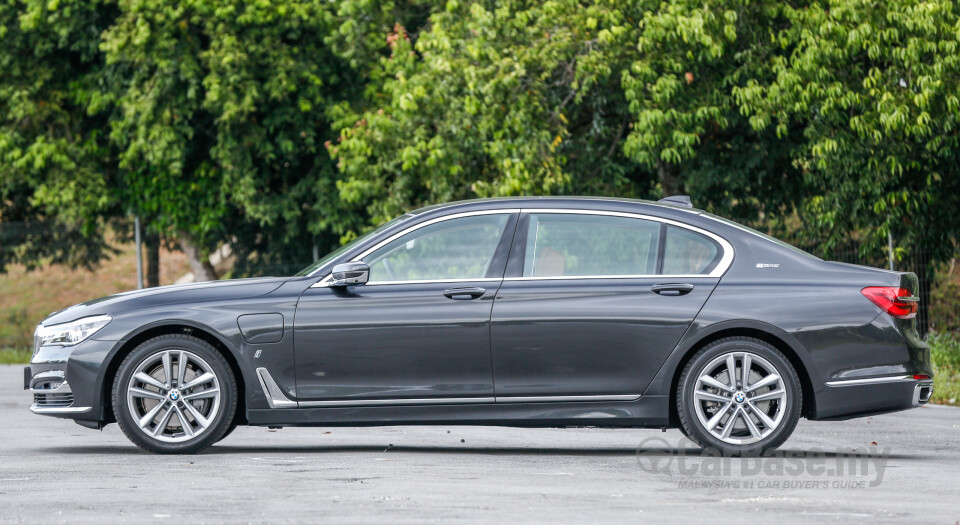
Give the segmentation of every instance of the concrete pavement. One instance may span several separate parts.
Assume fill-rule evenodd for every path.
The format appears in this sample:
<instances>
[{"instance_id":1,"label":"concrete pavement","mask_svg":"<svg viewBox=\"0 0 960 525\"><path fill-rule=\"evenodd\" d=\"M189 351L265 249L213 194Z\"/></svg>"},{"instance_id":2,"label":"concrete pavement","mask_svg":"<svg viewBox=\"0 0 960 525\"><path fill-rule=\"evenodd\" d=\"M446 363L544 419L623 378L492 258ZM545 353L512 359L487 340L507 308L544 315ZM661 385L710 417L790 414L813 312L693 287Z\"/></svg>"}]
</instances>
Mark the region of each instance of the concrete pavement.
<instances>
[{"instance_id":1,"label":"concrete pavement","mask_svg":"<svg viewBox=\"0 0 960 525\"><path fill-rule=\"evenodd\" d=\"M290 522L378 523L622 522L626 521L742 523L757 520L785 523L823 521L955 523L960 517L960 408L932 407L844 422L802 422L777 457L743 460L702 456L678 431L582 429L522 429L483 427L292 428L273 431L261 428L238 428L230 437L203 454L192 456L157 456L139 452L113 424L101 432L81 428L70 421L32 415L27 409L31 396L22 390L22 367L0 365L0 522L59 523L155 522L159 523Z\"/></svg>"}]
</instances>

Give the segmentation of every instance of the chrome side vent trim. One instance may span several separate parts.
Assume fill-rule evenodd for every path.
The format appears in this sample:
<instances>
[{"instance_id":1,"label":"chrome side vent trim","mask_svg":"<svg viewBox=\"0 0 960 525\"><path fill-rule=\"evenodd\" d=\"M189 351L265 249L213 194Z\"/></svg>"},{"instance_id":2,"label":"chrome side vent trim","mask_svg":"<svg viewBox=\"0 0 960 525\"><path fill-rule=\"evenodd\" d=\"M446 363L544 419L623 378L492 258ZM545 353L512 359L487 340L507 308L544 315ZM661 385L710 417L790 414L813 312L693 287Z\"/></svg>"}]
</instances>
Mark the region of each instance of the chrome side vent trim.
<instances>
[{"instance_id":1,"label":"chrome side vent trim","mask_svg":"<svg viewBox=\"0 0 960 525\"><path fill-rule=\"evenodd\" d=\"M266 368L261 367L256 369L259 380L270 408L294 408L298 406L297 402L289 399L275 381Z\"/></svg>"}]
</instances>

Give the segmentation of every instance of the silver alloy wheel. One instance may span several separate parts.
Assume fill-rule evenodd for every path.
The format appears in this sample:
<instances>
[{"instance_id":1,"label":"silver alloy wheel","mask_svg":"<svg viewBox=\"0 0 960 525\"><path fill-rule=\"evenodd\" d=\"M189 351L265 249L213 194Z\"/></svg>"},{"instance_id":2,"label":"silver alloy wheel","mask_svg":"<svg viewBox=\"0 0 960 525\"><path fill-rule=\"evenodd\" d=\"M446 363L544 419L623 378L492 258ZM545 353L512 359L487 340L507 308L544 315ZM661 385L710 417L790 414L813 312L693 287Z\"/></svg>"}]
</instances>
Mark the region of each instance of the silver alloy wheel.
<instances>
[{"instance_id":1,"label":"silver alloy wheel","mask_svg":"<svg viewBox=\"0 0 960 525\"><path fill-rule=\"evenodd\" d=\"M754 353L739 351L720 355L708 363L700 372L694 388L694 404L697 416L702 426L716 438L727 444L744 445L755 443L769 436L780 426L789 402L789 395L780 372L767 360Z\"/></svg>"},{"instance_id":2,"label":"silver alloy wheel","mask_svg":"<svg viewBox=\"0 0 960 525\"><path fill-rule=\"evenodd\" d=\"M220 408L220 382L213 368L197 354L184 350L175 349L162 351L146 358L138 365L129 382L127 389L127 405L133 420L142 432L151 438L166 442L180 442L191 440L204 433L215 421Z\"/></svg>"}]
</instances>

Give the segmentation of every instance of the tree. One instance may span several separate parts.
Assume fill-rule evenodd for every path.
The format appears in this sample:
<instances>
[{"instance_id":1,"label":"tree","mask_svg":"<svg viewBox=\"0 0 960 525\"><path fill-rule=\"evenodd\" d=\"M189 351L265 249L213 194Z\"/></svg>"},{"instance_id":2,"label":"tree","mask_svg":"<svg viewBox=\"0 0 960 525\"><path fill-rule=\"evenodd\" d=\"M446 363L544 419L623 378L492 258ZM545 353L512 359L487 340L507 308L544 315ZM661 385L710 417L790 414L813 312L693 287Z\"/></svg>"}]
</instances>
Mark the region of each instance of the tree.
<instances>
[{"instance_id":1,"label":"tree","mask_svg":"<svg viewBox=\"0 0 960 525\"><path fill-rule=\"evenodd\" d=\"M112 170L109 142L104 129L107 119L86 109L101 99L101 80L105 66L98 52L99 35L111 22L115 10L101 2L62 2L60 16L50 16L41 5L10 0L0 5L0 121L0 223L18 223L17 230L7 230L0 249L0 272L10 263L24 263L30 269L45 260L76 266L90 266L112 252L99 232L117 204L108 191Z\"/></svg>"},{"instance_id":2,"label":"tree","mask_svg":"<svg viewBox=\"0 0 960 525\"><path fill-rule=\"evenodd\" d=\"M885 1L835 0L798 9L783 7L790 24L774 35L780 47L771 59L773 75L766 79L755 78L735 91L742 112L756 130L776 129L779 136L802 138L792 152L793 161L803 174L805 193L799 200L813 228L827 235L833 245L853 232L864 232L874 246L884 243L889 231L901 246L920 248L934 260L944 260L955 254L960 217L955 211L960 203L960 137L957 133L960 115L960 6L952 1L889 0Z\"/></svg>"},{"instance_id":3,"label":"tree","mask_svg":"<svg viewBox=\"0 0 960 525\"><path fill-rule=\"evenodd\" d=\"M686 192L707 208L745 220L756 220L763 214L788 215L802 182L790 162L791 140L782 140L771 130L754 131L741 113L732 89L752 78L768 78L769 34L760 27L785 26L786 20L774 1L758 5L729 2L707 8L698 2L590 3L563 0L548 2L499 2L494 9L481 2L448 3L415 38L398 24L386 39L391 50L371 76L368 94L357 106L338 106L335 123L341 130L338 143L329 145L344 179L337 184L344 204L363 207L356 213L377 223L412 207L451 199L522 194L585 194L653 197Z\"/></svg>"}]
</instances>

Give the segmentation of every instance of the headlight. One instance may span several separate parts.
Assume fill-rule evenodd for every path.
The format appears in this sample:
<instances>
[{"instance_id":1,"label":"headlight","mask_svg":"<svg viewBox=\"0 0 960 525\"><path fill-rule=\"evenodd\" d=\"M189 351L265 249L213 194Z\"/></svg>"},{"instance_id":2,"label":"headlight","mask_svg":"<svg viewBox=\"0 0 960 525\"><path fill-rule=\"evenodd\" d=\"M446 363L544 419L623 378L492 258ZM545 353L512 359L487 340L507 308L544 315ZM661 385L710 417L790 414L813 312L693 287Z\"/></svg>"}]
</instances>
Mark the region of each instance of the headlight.
<instances>
[{"instance_id":1,"label":"headlight","mask_svg":"<svg viewBox=\"0 0 960 525\"><path fill-rule=\"evenodd\" d=\"M84 318L71 322L48 326L38 325L35 334L35 348L46 345L53 345L70 346L79 343L88 338L111 321L111 315L99 315Z\"/></svg>"}]
</instances>

